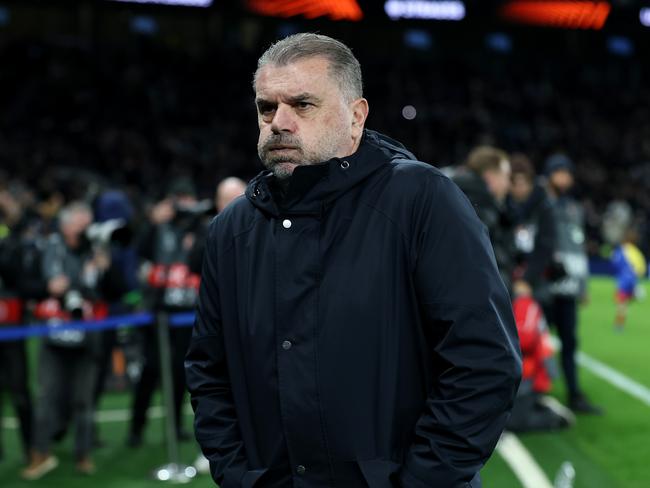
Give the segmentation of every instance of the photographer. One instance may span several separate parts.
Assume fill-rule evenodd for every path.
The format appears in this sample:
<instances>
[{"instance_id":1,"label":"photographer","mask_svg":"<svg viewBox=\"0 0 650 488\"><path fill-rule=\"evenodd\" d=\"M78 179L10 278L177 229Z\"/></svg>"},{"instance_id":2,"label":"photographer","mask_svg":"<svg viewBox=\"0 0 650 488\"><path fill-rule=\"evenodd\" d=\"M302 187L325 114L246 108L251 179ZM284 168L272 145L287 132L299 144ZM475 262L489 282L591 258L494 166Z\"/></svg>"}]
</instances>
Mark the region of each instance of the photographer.
<instances>
[{"instance_id":1,"label":"photographer","mask_svg":"<svg viewBox=\"0 0 650 488\"><path fill-rule=\"evenodd\" d=\"M110 189L100 193L93 202L95 221L88 229L87 234L94 244L110 255L112 276L108 287L104 287L103 296L108 306L108 311L111 316L129 314L139 302L140 297L138 287L137 275L138 259L137 252L133 239L133 224L134 210L127 195L122 190ZM97 374L93 396L93 405L98 405L112 375L114 352L121 347L130 345L130 332L124 329L120 332L116 329L111 328L98 333L99 350ZM105 444L100 440L99 426L96 422L94 429L93 447L101 447Z\"/></svg>"},{"instance_id":2,"label":"photographer","mask_svg":"<svg viewBox=\"0 0 650 488\"><path fill-rule=\"evenodd\" d=\"M41 278L39 266L39 240L35 231L37 222L34 215L24 209L18 199L8 191L0 190L0 226L3 230L0 234L0 331L6 326L11 327L25 322L26 300L43 298L47 292ZM29 387L29 374L25 339L0 341L0 391L5 389L9 392L19 424L22 444L25 460L29 460L33 428L33 413L32 400ZM0 458L2 458L2 448L0 444Z\"/></svg>"},{"instance_id":3,"label":"photographer","mask_svg":"<svg viewBox=\"0 0 650 488\"><path fill-rule=\"evenodd\" d=\"M140 245L140 255L146 262L144 266L146 277L145 294L152 311L172 313L194 311L200 277L190 269L190 262L205 213L213 206L197 200L192 182L181 177L172 184L165 198L152 207L149 217L150 222L142 237ZM141 329L143 364L140 378L136 384L132 410L132 419L127 445L131 447L139 447L142 443L142 435L146 422L146 413L160 378L160 360L155 326ZM182 441L190 437L181 429L181 411L185 389L184 369L183 365L185 353L188 347L191 334L191 328L173 328L169 330L170 338L174 393L174 412L177 435Z\"/></svg>"},{"instance_id":4,"label":"photographer","mask_svg":"<svg viewBox=\"0 0 650 488\"><path fill-rule=\"evenodd\" d=\"M35 311L35 317L44 319L51 328L49 335L43 339L38 362L38 393L34 434L34 449L30 465L21 473L24 479L38 479L58 466L58 459L49 452L53 434L60 429L64 430L68 420L72 420L76 426L75 441L76 470L84 474L92 474L95 468L90 456L92 441L93 409L93 390L96 379L97 359L97 335L80 330L58 330L58 324L72 320L88 320L106 317L106 307L100 300L105 289L116 285L117 271L111 268L110 255L98 248L92 246L86 236L86 230L94 218L90 207L83 202L72 202L62 209L59 215L59 232L51 235L45 243L42 261L42 274L47 285L48 299L38 304Z\"/></svg>"}]
</instances>

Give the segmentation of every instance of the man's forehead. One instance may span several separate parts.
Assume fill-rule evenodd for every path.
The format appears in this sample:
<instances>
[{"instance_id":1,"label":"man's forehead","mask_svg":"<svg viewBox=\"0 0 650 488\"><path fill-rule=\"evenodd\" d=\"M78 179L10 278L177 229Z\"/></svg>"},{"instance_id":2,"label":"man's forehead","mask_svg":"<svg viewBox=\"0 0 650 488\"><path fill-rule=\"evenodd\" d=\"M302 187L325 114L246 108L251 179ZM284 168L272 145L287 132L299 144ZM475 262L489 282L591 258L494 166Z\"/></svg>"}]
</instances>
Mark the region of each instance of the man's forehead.
<instances>
[{"instance_id":1,"label":"man's forehead","mask_svg":"<svg viewBox=\"0 0 650 488\"><path fill-rule=\"evenodd\" d=\"M329 75L329 60L320 56L295 60L295 61L284 65L268 64L260 68L256 80L255 88L257 97L294 96L304 93L321 93L336 87L334 80Z\"/></svg>"}]
</instances>

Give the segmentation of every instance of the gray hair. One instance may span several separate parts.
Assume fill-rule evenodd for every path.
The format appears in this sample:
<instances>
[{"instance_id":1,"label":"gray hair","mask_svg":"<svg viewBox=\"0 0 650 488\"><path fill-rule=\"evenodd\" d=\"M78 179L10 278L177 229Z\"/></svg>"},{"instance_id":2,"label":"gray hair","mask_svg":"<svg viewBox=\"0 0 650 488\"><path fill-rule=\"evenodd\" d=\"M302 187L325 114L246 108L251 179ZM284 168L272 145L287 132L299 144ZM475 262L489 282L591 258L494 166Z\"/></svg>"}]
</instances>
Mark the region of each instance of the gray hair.
<instances>
[{"instance_id":1,"label":"gray hair","mask_svg":"<svg viewBox=\"0 0 650 488\"><path fill-rule=\"evenodd\" d=\"M259 59L253 81L253 88L255 88L259 70L267 64L273 64L279 66L284 66L301 59L323 56L329 61L329 74L333 79L338 81L341 90L347 101L355 100L363 96L363 85L361 69L359 62L353 54L349 47L337 40L327 36L313 33L299 33L287 37L271 45L262 55Z\"/></svg>"},{"instance_id":2,"label":"gray hair","mask_svg":"<svg viewBox=\"0 0 650 488\"><path fill-rule=\"evenodd\" d=\"M80 201L74 201L69 203L59 211L59 221L61 225L65 225L71 221L74 216L80 213L87 213L92 219L93 215L92 208L84 202Z\"/></svg>"}]
</instances>

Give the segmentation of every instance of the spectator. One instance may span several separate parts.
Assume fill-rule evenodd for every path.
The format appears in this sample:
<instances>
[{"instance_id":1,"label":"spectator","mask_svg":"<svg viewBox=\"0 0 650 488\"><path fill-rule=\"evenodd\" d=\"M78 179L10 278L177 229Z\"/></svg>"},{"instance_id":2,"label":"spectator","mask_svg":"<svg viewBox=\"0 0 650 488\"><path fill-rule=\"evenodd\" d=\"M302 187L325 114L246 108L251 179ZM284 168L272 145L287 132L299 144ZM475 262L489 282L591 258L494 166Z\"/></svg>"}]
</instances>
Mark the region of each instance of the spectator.
<instances>
[{"instance_id":1,"label":"spectator","mask_svg":"<svg viewBox=\"0 0 650 488\"><path fill-rule=\"evenodd\" d=\"M151 210L149 223L142 237L139 251L140 257L146 260L150 269L147 280L148 305L155 312L189 312L194 310L199 280L199 276L190 269L192 252L195 246L203 215L209 207L203 206L197 201L194 185L188 178L179 178L172 183L165 198L156 204ZM146 413L160 378L160 361L156 326L141 328L141 342L143 349L144 362L140 377L136 383L132 407L132 416L127 446L138 447L142 444L143 433L146 423ZM185 383L183 362L191 334L191 328L174 328L169 331L171 337L174 410L176 433L180 440L189 440L189 434L183 431L181 424L181 412L185 390Z\"/></svg>"},{"instance_id":2,"label":"spectator","mask_svg":"<svg viewBox=\"0 0 650 488\"><path fill-rule=\"evenodd\" d=\"M511 279L514 268L515 249L514 244L512 215L506 203L506 199L510 186L511 168L508 154L503 150L487 146L479 146L470 152L465 167L455 174L453 179L469 199L476 211L479 218L487 227L501 276L510 292L512 283Z\"/></svg>"},{"instance_id":3,"label":"spectator","mask_svg":"<svg viewBox=\"0 0 650 488\"><path fill-rule=\"evenodd\" d=\"M32 219L14 196L3 189L0 193L0 217L6 225L6 232L0 236L0 328L25 323L27 300L43 298L46 292L40 273L34 273L34 267L40 264L38 257L39 251L32 235ZM29 386L29 374L25 339L6 341L0 341L0 388L8 390L19 422L20 432L25 460L28 462L32 445L33 425L33 412L32 399ZM0 460L4 454L0 444Z\"/></svg>"},{"instance_id":4,"label":"spectator","mask_svg":"<svg viewBox=\"0 0 650 488\"><path fill-rule=\"evenodd\" d=\"M572 412L548 394L552 386L552 379L557 375L557 368L554 359L554 351L548 329L540 306L529 296L522 296L516 298L513 304L514 313L522 352L523 376L507 428L516 432L539 431L549 431L569 427L575 423L575 417Z\"/></svg>"},{"instance_id":5,"label":"spectator","mask_svg":"<svg viewBox=\"0 0 650 488\"><path fill-rule=\"evenodd\" d=\"M515 245L518 253L513 290L515 296L534 296L538 302L545 304L550 300L548 275L553 259L553 253L555 242L555 229L551 202L544 187L536 181L535 169L529 159L523 154L515 154L512 159L512 186L510 195L516 219L515 234Z\"/></svg>"},{"instance_id":6,"label":"spectator","mask_svg":"<svg viewBox=\"0 0 650 488\"><path fill-rule=\"evenodd\" d=\"M137 290L138 286L137 278L138 258L135 246L133 242L133 229L134 209L124 192L117 190L109 190L101 193L94 202L95 223L92 227L95 231L99 247L109 254L112 265L110 269L115 272L110 282L111 286L103 291L108 305L108 311L110 315L120 315L132 311L133 305L126 300L126 294ZM93 396L93 405L98 405L112 367L113 353L118 344L118 335L116 329L109 329L98 333L100 343L97 374ZM94 446L102 446L97 424L94 426Z\"/></svg>"},{"instance_id":7,"label":"spectator","mask_svg":"<svg viewBox=\"0 0 650 488\"><path fill-rule=\"evenodd\" d=\"M553 259L561 271L554 276L550 286L550 301L545 308L547 320L556 327L561 343L561 361L568 393L568 403L573 412L591 414L601 414L603 410L592 404L580 388L575 357L578 346L577 333L578 320L577 309L577 301L586 298L586 281L588 274L588 266L585 248L584 220L582 209L577 201L569 195L574 183L574 164L566 155L557 153L546 159L545 170L548 181L547 189L552 206L555 231L555 239L553 249Z\"/></svg>"}]
</instances>

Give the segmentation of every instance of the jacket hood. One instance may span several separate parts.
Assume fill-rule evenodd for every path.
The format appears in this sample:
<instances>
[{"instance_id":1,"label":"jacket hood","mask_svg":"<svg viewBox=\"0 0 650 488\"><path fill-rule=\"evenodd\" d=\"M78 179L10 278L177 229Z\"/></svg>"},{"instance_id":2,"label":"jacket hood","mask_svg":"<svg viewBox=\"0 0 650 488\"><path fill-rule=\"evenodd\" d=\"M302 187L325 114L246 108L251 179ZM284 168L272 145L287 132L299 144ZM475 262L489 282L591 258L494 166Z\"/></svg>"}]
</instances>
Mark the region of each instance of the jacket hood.
<instances>
[{"instance_id":1,"label":"jacket hood","mask_svg":"<svg viewBox=\"0 0 650 488\"><path fill-rule=\"evenodd\" d=\"M127 196L124 192L117 190L109 190L100 195L95 202L94 208L96 221L101 222L113 219L122 219L128 222L132 219L134 213L133 208Z\"/></svg>"},{"instance_id":2,"label":"jacket hood","mask_svg":"<svg viewBox=\"0 0 650 488\"><path fill-rule=\"evenodd\" d=\"M316 165L299 166L295 168L281 206L283 211L274 197L274 189L277 185L277 180L270 170L263 171L248 184L245 194L247 199L261 211L275 217L281 215L307 215L320 216L331 202L395 159L416 160L415 156L400 143L378 132L365 129L358 149L354 154L341 158L334 158Z\"/></svg>"}]
</instances>

